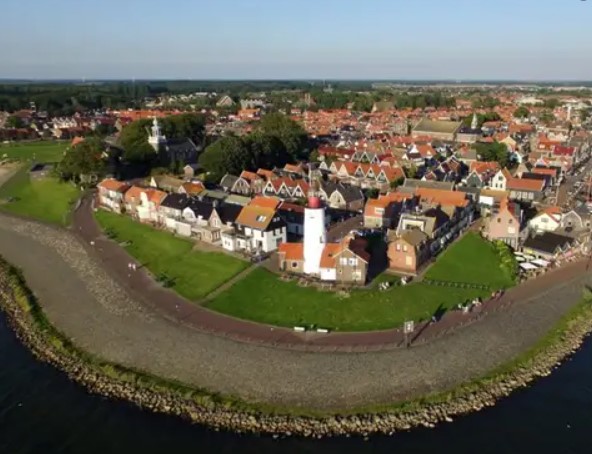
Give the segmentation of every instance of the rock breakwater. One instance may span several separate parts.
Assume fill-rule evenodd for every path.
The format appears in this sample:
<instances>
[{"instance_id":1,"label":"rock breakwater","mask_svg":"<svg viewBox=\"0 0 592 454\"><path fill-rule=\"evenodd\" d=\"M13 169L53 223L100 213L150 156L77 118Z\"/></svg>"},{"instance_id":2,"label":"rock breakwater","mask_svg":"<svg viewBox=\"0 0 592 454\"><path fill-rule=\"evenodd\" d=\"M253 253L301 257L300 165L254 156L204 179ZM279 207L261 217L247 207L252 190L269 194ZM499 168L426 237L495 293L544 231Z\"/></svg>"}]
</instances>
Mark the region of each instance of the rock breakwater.
<instances>
[{"instance_id":1,"label":"rock breakwater","mask_svg":"<svg viewBox=\"0 0 592 454\"><path fill-rule=\"evenodd\" d=\"M363 410L356 414L310 416L294 414L288 409L259 408L254 404L244 403L205 392L103 361L80 350L50 324L17 270L0 261L0 306L4 311L14 332L38 359L51 364L65 372L69 378L85 387L89 392L132 402L144 409L178 416L195 423L204 424L218 430L263 433L284 436L320 437L346 435L368 436L374 434L392 434L418 427L433 427L438 424L451 422L458 416L480 410L492 405L515 390L526 386L539 377L547 376L566 358L575 352L592 329L592 305L590 295L585 295L582 302L544 339L533 349L490 375L445 393L394 406Z\"/></svg>"}]
</instances>

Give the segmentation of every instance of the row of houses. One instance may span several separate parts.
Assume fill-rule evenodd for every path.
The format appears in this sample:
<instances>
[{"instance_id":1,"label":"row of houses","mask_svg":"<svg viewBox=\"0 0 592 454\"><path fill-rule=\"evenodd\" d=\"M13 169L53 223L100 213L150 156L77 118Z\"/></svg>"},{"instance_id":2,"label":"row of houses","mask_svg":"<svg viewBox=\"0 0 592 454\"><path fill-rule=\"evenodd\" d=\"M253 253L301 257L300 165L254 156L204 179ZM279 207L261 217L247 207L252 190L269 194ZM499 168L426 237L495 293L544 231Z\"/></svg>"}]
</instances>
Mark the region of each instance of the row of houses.
<instances>
[{"instance_id":1,"label":"row of houses","mask_svg":"<svg viewBox=\"0 0 592 454\"><path fill-rule=\"evenodd\" d=\"M111 179L107 179L98 184L98 202L100 206L118 213L124 213L141 222L148 223L161 227L182 236L195 238L199 240L218 245L230 251L237 251L249 254L267 253L277 249L280 243L286 241L288 224L280 212L281 200L257 197L244 205L222 201L199 194L197 196L180 192L171 193L152 187L142 187ZM292 223L303 223L295 215L293 207L286 208Z\"/></svg>"}]
</instances>

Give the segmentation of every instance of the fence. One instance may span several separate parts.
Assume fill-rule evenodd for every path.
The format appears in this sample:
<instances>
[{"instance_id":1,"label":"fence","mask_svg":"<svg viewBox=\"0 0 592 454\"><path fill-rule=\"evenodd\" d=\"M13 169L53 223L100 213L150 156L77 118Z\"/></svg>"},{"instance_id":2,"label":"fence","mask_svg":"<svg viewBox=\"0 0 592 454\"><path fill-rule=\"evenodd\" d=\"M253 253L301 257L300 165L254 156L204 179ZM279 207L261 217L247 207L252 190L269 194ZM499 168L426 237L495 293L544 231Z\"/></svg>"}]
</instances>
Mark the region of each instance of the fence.
<instances>
[{"instance_id":1,"label":"fence","mask_svg":"<svg viewBox=\"0 0 592 454\"><path fill-rule=\"evenodd\" d=\"M424 279L423 281L425 284L437 286L442 286L459 288L472 289L491 290L490 286L482 284L461 282L449 281L436 280L430 279Z\"/></svg>"}]
</instances>

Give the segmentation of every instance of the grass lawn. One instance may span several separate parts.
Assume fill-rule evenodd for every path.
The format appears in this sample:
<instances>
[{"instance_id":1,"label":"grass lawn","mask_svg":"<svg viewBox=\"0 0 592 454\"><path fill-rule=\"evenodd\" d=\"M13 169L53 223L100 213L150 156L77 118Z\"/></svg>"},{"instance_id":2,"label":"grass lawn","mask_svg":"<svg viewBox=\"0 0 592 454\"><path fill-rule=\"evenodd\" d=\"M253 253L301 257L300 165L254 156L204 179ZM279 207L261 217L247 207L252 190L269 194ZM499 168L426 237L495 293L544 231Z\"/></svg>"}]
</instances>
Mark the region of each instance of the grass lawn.
<instances>
[{"instance_id":1,"label":"grass lawn","mask_svg":"<svg viewBox=\"0 0 592 454\"><path fill-rule=\"evenodd\" d=\"M135 221L128 217L99 210L96 214L97 220L105 231L114 233L118 241L128 241L132 243L126 248L134 257L146 266L155 276L163 273L173 279L172 288L181 295L191 300L197 300L205 296L249 266L247 262L234 258L222 253L211 252L193 251L193 242L153 228Z\"/></svg>"},{"instance_id":2,"label":"grass lawn","mask_svg":"<svg viewBox=\"0 0 592 454\"><path fill-rule=\"evenodd\" d=\"M427 272L426 279L482 284L491 286L493 288L503 288L512 286L513 282L512 278L505 269L501 267L499 257L492 244L483 240L477 233L468 233L463 238L456 242L439 256L435 263Z\"/></svg>"},{"instance_id":3,"label":"grass lawn","mask_svg":"<svg viewBox=\"0 0 592 454\"><path fill-rule=\"evenodd\" d=\"M367 331L391 328L402 325L406 319L421 320L430 318L438 310L445 310L478 296L484 296L484 292L479 290L442 287L432 286L420 283L394 287L384 292L373 290L358 290L351 292L350 297L341 297L338 293L297 286L297 282L284 282L275 275L263 269L257 269L209 303L208 307L214 310L241 318L277 325L289 327L314 324L320 327L343 331ZM399 281L394 276L392 281Z\"/></svg>"},{"instance_id":4,"label":"grass lawn","mask_svg":"<svg viewBox=\"0 0 592 454\"><path fill-rule=\"evenodd\" d=\"M65 149L69 146L69 142L55 142L46 141L42 142L20 143L5 145L0 145L0 160L4 159L4 155L11 159L22 161L53 162L58 162L62 160Z\"/></svg>"},{"instance_id":5,"label":"grass lawn","mask_svg":"<svg viewBox=\"0 0 592 454\"><path fill-rule=\"evenodd\" d=\"M270 324L290 327L310 324L341 331L366 331L391 328L401 326L406 319L419 320L428 319L437 312L445 311L472 298L488 296L491 292L484 290L436 286L420 283L394 287L384 292L377 291L375 285L370 289L352 291L349 297L343 297L336 293L298 286L295 282L285 282L266 270L257 269L207 304L209 308L229 315ZM495 288L510 286L512 281L499 266L499 261L488 243L477 235L469 234L456 243L438 259L430 271L434 279L487 284ZM399 282L400 278L383 274L377 278L383 281Z\"/></svg>"},{"instance_id":6,"label":"grass lawn","mask_svg":"<svg viewBox=\"0 0 592 454\"><path fill-rule=\"evenodd\" d=\"M68 221L68 215L72 205L77 200L80 190L68 183L63 183L52 177L33 180L29 179L28 167L24 166L15 175L0 188L0 210L37 219L55 224L66 225ZM8 198L15 198L15 201L7 202Z\"/></svg>"}]
</instances>

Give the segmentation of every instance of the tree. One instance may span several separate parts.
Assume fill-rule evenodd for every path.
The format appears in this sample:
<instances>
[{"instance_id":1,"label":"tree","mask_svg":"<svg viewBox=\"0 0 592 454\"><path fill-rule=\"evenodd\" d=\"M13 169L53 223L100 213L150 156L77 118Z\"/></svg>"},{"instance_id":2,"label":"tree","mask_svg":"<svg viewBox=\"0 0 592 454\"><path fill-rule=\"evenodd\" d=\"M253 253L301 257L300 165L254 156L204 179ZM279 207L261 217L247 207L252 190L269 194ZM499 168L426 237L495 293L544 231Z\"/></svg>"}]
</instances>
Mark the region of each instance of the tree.
<instances>
[{"instance_id":1,"label":"tree","mask_svg":"<svg viewBox=\"0 0 592 454\"><path fill-rule=\"evenodd\" d=\"M412 179L416 177L417 175L418 170L416 165L413 163L411 163L410 166L405 168L405 173L407 178L411 178Z\"/></svg>"},{"instance_id":2,"label":"tree","mask_svg":"<svg viewBox=\"0 0 592 454\"><path fill-rule=\"evenodd\" d=\"M127 162L138 164L149 164L154 162L156 158L156 152L148 142L148 129L151 125L151 120L137 120L125 126L121 132L120 139L120 143L125 151L123 157Z\"/></svg>"},{"instance_id":3,"label":"tree","mask_svg":"<svg viewBox=\"0 0 592 454\"><path fill-rule=\"evenodd\" d=\"M245 145L247 145L250 164L249 168L254 169L262 167L265 168L282 167L287 163L292 161L291 157L288 153L284 144L277 136L265 135L259 132L256 132L244 138Z\"/></svg>"},{"instance_id":4,"label":"tree","mask_svg":"<svg viewBox=\"0 0 592 454\"><path fill-rule=\"evenodd\" d=\"M545 108L554 109L559 106L560 102L559 101L557 98L550 98L544 100L543 105Z\"/></svg>"},{"instance_id":5,"label":"tree","mask_svg":"<svg viewBox=\"0 0 592 454\"><path fill-rule=\"evenodd\" d=\"M188 113L165 117L161 122L162 132L168 138L174 139L181 138L188 138L197 144L201 144L204 138L205 128L205 120L204 115Z\"/></svg>"},{"instance_id":6,"label":"tree","mask_svg":"<svg viewBox=\"0 0 592 454\"><path fill-rule=\"evenodd\" d=\"M529 117L530 113L530 112L525 106L521 106L515 110L513 116L516 118L525 118Z\"/></svg>"},{"instance_id":7,"label":"tree","mask_svg":"<svg viewBox=\"0 0 592 454\"><path fill-rule=\"evenodd\" d=\"M102 137L108 136L113 134L117 132L116 127L110 124L100 124L98 125L97 125L94 131L97 136Z\"/></svg>"},{"instance_id":8,"label":"tree","mask_svg":"<svg viewBox=\"0 0 592 454\"><path fill-rule=\"evenodd\" d=\"M64 158L57 166L57 171L61 179L65 181L73 181L77 183L91 181L98 178L103 175L106 167L103 155L104 148L102 143L99 139L91 137L80 143L67 152Z\"/></svg>"},{"instance_id":9,"label":"tree","mask_svg":"<svg viewBox=\"0 0 592 454\"><path fill-rule=\"evenodd\" d=\"M241 138L233 136L228 136L220 139L207 147L201 155L199 159L200 164L208 171L208 181L218 181L227 173L238 175L246 168L250 168L251 158L249 148Z\"/></svg>"},{"instance_id":10,"label":"tree","mask_svg":"<svg viewBox=\"0 0 592 454\"><path fill-rule=\"evenodd\" d=\"M478 129L486 122L491 121L500 121L501 119L498 113L492 111L484 114L476 114L478 122ZM470 126L472 123L473 115L469 115L464 117L462 121L463 126Z\"/></svg>"},{"instance_id":11,"label":"tree","mask_svg":"<svg viewBox=\"0 0 592 454\"><path fill-rule=\"evenodd\" d=\"M14 115L10 115L6 120L5 125L8 128L22 128L24 125L23 120L19 117Z\"/></svg>"},{"instance_id":12,"label":"tree","mask_svg":"<svg viewBox=\"0 0 592 454\"><path fill-rule=\"evenodd\" d=\"M307 141L307 135L302 126L283 114L277 113L273 113L264 116L258 124L257 131L263 135L278 138L283 144L288 155L295 160L303 156Z\"/></svg>"},{"instance_id":13,"label":"tree","mask_svg":"<svg viewBox=\"0 0 592 454\"><path fill-rule=\"evenodd\" d=\"M504 143L495 142L491 143L478 143L476 147L477 153L482 161L495 161L499 163L501 167L505 167L508 163L509 159L509 154L507 146Z\"/></svg>"},{"instance_id":14,"label":"tree","mask_svg":"<svg viewBox=\"0 0 592 454\"><path fill-rule=\"evenodd\" d=\"M539 119L542 123L547 124L551 123L555 118L554 114L550 111L548 110L544 110L539 117Z\"/></svg>"},{"instance_id":15,"label":"tree","mask_svg":"<svg viewBox=\"0 0 592 454\"><path fill-rule=\"evenodd\" d=\"M390 187L391 189L395 189L400 186L404 183L405 179L404 177L401 177L397 179L392 181L391 180Z\"/></svg>"}]
</instances>

